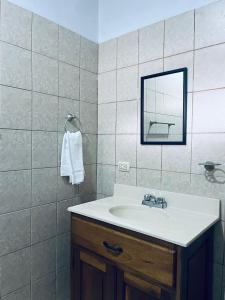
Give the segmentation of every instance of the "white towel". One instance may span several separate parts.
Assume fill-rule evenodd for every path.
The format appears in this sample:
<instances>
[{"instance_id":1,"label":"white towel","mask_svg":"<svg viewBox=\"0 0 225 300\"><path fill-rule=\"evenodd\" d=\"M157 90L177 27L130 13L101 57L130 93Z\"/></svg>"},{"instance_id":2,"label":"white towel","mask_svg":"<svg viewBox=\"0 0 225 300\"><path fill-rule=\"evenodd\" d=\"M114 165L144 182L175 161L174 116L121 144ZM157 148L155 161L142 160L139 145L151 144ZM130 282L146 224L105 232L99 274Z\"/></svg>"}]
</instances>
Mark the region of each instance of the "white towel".
<instances>
[{"instance_id":1,"label":"white towel","mask_svg":"<svg viewBox=\"0 0 225 300\"><path fill-rule=\"evenodd\" d=\"M67 131L64 135L63 140L61 158L61 176L69 176L69 179L70 183L75 184L79 184L84 181L84 170L83 161L82 140L82 136L80 131L79 131L75 133L71 133Z\"/></svg>"}]
</instances>

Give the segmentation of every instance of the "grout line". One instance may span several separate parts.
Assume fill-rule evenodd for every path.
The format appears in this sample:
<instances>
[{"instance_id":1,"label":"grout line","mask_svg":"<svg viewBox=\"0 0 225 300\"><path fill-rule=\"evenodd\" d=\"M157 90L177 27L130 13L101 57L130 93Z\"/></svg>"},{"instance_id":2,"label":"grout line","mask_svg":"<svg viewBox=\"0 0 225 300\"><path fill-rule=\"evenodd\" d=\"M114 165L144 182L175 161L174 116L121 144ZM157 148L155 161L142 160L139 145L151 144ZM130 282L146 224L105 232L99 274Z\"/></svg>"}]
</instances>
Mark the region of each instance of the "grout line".
<instances>
[{"instance_id":1,"label":"grout line","mask_svg":"<svg viewBox=\"0 0 225 300\"><path fill-rule=\"evenodd\" d=\"M56 195L56 212L55 216L56 228L56 239L55 250L56 258L55 265L55 269L57 269L57 243L58 225L58 219L57 221L58 213L58 204L57 206L58 200L58 195L59 177L59 173L60 167L57 167L57 177L56 182L57 180ZM57 65L58 79L58 95L59 95L59 87L60 83L59 70L60 66L59 61L59 24L57 27L57 42L58 48L57 55L58 61ZM58 96L57 101L57 131L59 131L59 104L60 106L59 96ZM60 163L58 162L59 154L59 146L58 148L59 142L59 134L57 134L57 150L56 148L57 154L57 163ZM55 280L55 291L56 289L56 278Z\"/></svg>"},{"instance_id":2,"label":"grout line","mask_svg":"<svg viewBox=\"0 0 225 300\"><path fill-rule=\"evenodd\" d=\"M57 131L43 130L39 130L25 129L9 128L4 128L0 127L0 129L2 132L5 131L18 131L25 132L30 133L28 132L39 133L47 133L45 134L49 133L62 134L64 133L64 130ZM95 132L90 132L88 131L84 133L87 135L95 135L93 136L99 135Z\"/></svg>"},{"instance_id":3,"label":"grout line","mask_svg":"<svg viewBox=\"0 0 225 300\"><path fill-rule=\"evenodd\" d=\"M32 169L21 169L19 170L12 170L0 171L0 175L2 173L15 172L32 171L30 170ZM88 165L86 166L97 165L102 165L117 166L118 164L100 163L90 163L85 165ZM37 168L33 168L32 170L38 170L53 169L59 168L59 166L55 166L57 167L51 167ZM181 173L190 174L190 172L184 172L180 171L168 170L164 169L163 171L166 171L176 173ZM160 169L143 168L137 167L131 167L134 168L141 169L156 170L160 171ZM201 173L191 172L191 174L196 175L204 175L204 173ZM40 206L45 205L56 202L54 200L53 202L40 204ZM56 201L58 202L63 200L67 200L68 198L65 198L66 199L58 200ZM21 210L27 209L30 207L22 209ZM33 206L30 208L35 207L37 206ZM73 199L71 198L69 198L69 199ZM125 136L127 136L126 134Z\"/></svg>"},{"instance_id":4,"label":"grout line","mask_svg":"<svg viewBox=\"0 0 225 300\"><path fill-rule=\"evenodd\" d=\"M163 71L166 71L164 70L165 68L165 38L166 32L165 34L166 28L166 23L164 19L163 23L164 21L163 26L164 24L163 35L163 58L162 56L163 62Z\"/></svg>"},{"instance_id":5,"label":"grout line","mask_svg":"<svg viewBox=\"0 0 225 300\"><path fill-rule=\"evenodd\" d=\"M33 195L33 170L32 172L33 164L33 131L32 133L33 125L33 57L32 53L33 47L33 27L34 13L32 13L31 18L31 199L30 218L30 258L32 257L32 252L31 248L32 240L32 213ZM32 271L32 263L31 258L30 260L30 296L32 299L32 287L31 283Z\"/></svg>"},{"instance_id":6,"label":"grout line","mask_svg":"<svg viewBox=\"0 0 225 300\"><path fill-rule=\"evenodd\" d=\"M8 296L12 296L10 295L14 296L13 294L16 292L18 292L23 289L27 287L29 287L30 290L31 282L31 278L29 282L26 282L28 283L24 285L15 290L10 291L10 292L3 295L1 295L1 296L0 300L1 299L3 300L8 298ZM31 300L31 296L30 294L30 298ZM31 293L31 290L30 291Z\"/></svg>"},{"instance_id":7,"label":"grout line","mask_svg":"<svg viewBox=\"0 0 225 300\"><path fill-rule=\"evenodd\" d=\"M78 58L79 62L79 119L82 124L81 117L81 102L80 98L81 92L80 93L81 85L81 77L80 73L81 74L80 70L82 69L80 68L81 62L81 37L80 35L79 42L79 60ZM81 186L79 183L77 190L78 194L80 194L81 190ZM84 167L84 173L85 171L85 165ZM86 129L85 132L87 135ZM76 192L75 190L75 194L76 196Z\"/></svg>"},{"instance_id":8,"label":"grout line","mask_svg":"<svg viewBox=\"0 0 225 300\"><path fill-rule=\"evenodd\" d=\"M59 56L57 59L54 57L44 53L41 53L37 51L33 50L32 52L46 57L52 59L57 60L60 62L62 62L70 65L87 71L95 74L99 72L95 72L82 68L79 62L79 65L69 63L65 61L59 59ZM115 39L118 39L123 36L130 33L126 33L122 35L111 39L107 41L101 42L103 43L98 43L94 42L87 38L81 35L74 31L70 30L71 31L76 34L79 35L80 39L84 38L85 39L92 43L97 44L95 45L99 46L103 44L106 43ZM0 38L0 42L13 46L14 46L27 51L31 51L31 49L23 47L17 44L1 39ZM220 42L218 43L212 44L200 47L195 48L196 46L195 44L194 51L197 50L197 51L200 50L211 47L224 44L225 42ZM181 52L174 54L166 56L164 57L170 57L176 55L182 54L188 52L192 51L194 50L189 50L187 51ZM145 25L144 27L139 28L131 32L139 31L146 27ZM110 70L106 70L108 71L100 72L98 73L100 74L112 71ZM125 68L123 67L115 67L118 69ZM165 22L164 23L169 19L163 19L165 20L161 20ZM55 23L57 26L62 27L62 26L56 23ZM147 27L153 25L155 24L148 24ZM197 10L194 10L194 14L195 12ZM64 28L68 30L70 29ZM158 59L153 59L156 60ZM149 60L152 61L154 60ZM127 65L130 66L132 65Z\"/></svg>"},{"instance_id":9,"label":"grout line","mask_svg":"<svg viewBox=\"0 0 225 300\"><path fill-rule=\"evenodd\" d=\"M36 54L47 58L53 60L57 61L59 63L63 63L67 65L69 65L75 68L79 68L80 69L96 75L98 74L98 72L94 72L89 69L86 69L80 66L80 60L78 65L69 63L69 62L62 60L59 59L59 50L57 57L55 57L48 55L47 54L36 51L31 48L32 49L25 48L19 45L11 43L12 42L5 41L0 39L0 43L6 44L14 47L22 49L22 50L31 52L31 54ZM81 40L82 36L79 35ZM32 31L31 34L32 36ZM32 41L31 42L32 44ZM59 43L58 44L59 46Z\"/></svg>"},{"instance_id":10,"label":"grout line","mask_svg":"<svg viewBox=\"0 0 225 300\"><path fill-rule=\"evenodd\" d=\"M5 254L1 255L0 254L0 258L13 254L17 253L18 252L26 249L30 249L31 251L31 247L44 243L51 240L56 239L58 235L61 235L70 233L70 231L68 231L58 234L56 234L46 239L38 241L39 242L31 243L30 245L20 248L17 249L13 251L11 251ZM30 269L31 271L31 268Z\"/></svg>"},{"instance_id":11,"label":"grout line","mask_svg":"<svg viewBox=\"0 0 225 300\"><path fill-rule=\"evenodd\" d=\"M194 97L192 93L191 96L191 105L192 109L191 114L191 128L190 145L190 167L190 183L192 183L192 175L191 177L192 168L193 150L193 124L194 102ZM192 76L192 88L194 91L195 87L195 61L196 51L193 51L193 55ZM195 45L196 27L196 10L194 10L194 34L193 47L195 50ZM190 95L189 98L190 100ZM188 100L188 97L187 98Z\"/></svg>"},{"instance_id":12,"label":"grout line","mask_svg":"<svg viewBox=\"0 0 225 300\"><path fill-rule=\"evenodd\" d=\"M138 56L137 77L137 85L138 83L137 90L137 94L139 91L139 95L136 95L140 97L141 86L140 81L140 45L140 30L138 30ZM135 142L136 160L136 187L138 184L138 173L137 169L138 161L138 145L140 142L140 138L138 141L138 135L139 134L135 134ZM140 115L141 113L141 104L139 100L138 102L136 98L137 104L137 122L136 126L138 127L136 129L137 133L141 130L141 125L140 125L141 119ZM140 127L140 129L139 130L139 125Z\"/></svg>"},{"instance_id":13,"label":"grout line","mask_svg":"<svg viewBox=\"0 0 225 300\"><path fill-rule=\"evenodd\" d=\"M31 92L48 96L52 96L57 97L64 99L83 102L90 104L96 105L100 105L114 103L117 101L113 101L98 103L92 102L85 100L80 101L80 100L73 98L64 97L59 95L34 90L22 88L20 87L9 85L4 84L0 83L0 87L6 87L20 90L24 91ZM225 86L220 86L222 87L217 87L205 89L188 91L188 93L200 93L219 90L224 90L225 88ZM140 98L139 95L137 99L134 99L120 100L117 102L132 101L139 99Z\"/></svg>"}]
</instances>

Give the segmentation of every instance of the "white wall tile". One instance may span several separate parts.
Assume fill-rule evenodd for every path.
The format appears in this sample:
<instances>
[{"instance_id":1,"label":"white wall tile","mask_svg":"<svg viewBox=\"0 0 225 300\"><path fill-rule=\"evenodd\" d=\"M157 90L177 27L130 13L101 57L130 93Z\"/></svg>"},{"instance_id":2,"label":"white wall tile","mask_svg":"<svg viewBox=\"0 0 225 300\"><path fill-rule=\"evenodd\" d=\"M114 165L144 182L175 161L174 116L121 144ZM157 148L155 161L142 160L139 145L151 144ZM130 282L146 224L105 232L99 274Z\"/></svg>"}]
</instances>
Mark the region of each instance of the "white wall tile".
<instances>
[{"instance_id":1,"label":"white wall tile","mask_svg":"<svg viewBox=\"0 0 225 300\"><path fill-rule=\"evenodd\" d=\"M32 134L32 167L35 168L56 167L57 165L57 133L55 132L51 132L37 131Z\"/></svg>"},{"instance_id":2,"label":"white wall tile","mask_svg":"<svg viewBox=\"0 0 225 300\"><path fill-rule=\"evenodd\" d=\"M225 41L224 29L225 25L225 0L220 0L222 1L217 1L210 4L206 6L196 9L195 16L195 47L198 48L209 46L215 44L221 43Z\"/></svg>"},{"instance_id":3,"label":"white wall tile","mask_svg":"<svg viewBox=\"0 0 225 300\"><path fill-rule=\"evenodd\" d=\"M82 132L96 134L97 132L98 127L97 112L97 105L95 104L89 103L82 101L80 103L80 118L81 124L80 124L82 131Z\"/></svg>"},{"instance_id":4,"label":"white wall tile","mask_svg":"<svg viewBox=\"0 0 225 300\"><path fill-rule=\"evenodd\" d=\"M73 99L79 100L79 87L80 75L79 68L75 67L71 65L60 62L59 63L59 96L68 98Z\"/></svg>"},{"instance_id":5,"label":"white wall tile","mask_svg":"<svg viewBox=\"0 0 225 300\"><path fill-rule=\"evenodd\" d=\"M193 134L192 141L192 170L191 168L192 173L197 173L197 174L205 172L203 166L199 166L198 164L206 161L211 161L220 163L224 164L225 162L225 134L221 133L215 133L213 134ZM221 169L224 169L223 165Z\"/></svg>"},{"instance_id":6,"label":"white wall tile","mask_svg":"<svg viewBox=\"0 0 225 300\"><path fill-rule=\"evenodd\" d=\"M58 61L39 54L33 53L32 56L32 70L33 90L35 91L54 95L58 95Z\"/></svg>"},{"instance_id":7,"label":"white wall tile","mask_svg":"<svg viewBox=\"0 0 225 300\"><path fill-rule=\"evenodd\" d=\"M116 103L107 103L109 104L104 104L98 105L98 134L115 134L116 128Z\"/></svg>"},{"instance_id":8,"label":"white wall tile","mask_svg":"<svg viewBox=\"0 0 225 300\"><path fill-rule=\"evenodd\" d=\"M224 120L225 112L225 89L220 89L216 90L206 91L194 93L193 98L193 133L204 133L221 132L225 132L225 124Z\"/></svg>"},{"instance_id":9,"label":"white wall tile","mask_svg":"<svg viewBox=\"0 0 225 300\"><path fill-rule=\"evenodd\" d=\"M83 156L84 164L95 164L97 159L97 134L88 134L85 136L83 136Z\"/></svg>"},{"instance_id":10,"label":"white wall tile","mask_svg":"<svg viewBox=\"0 0 225 300\"><path fill-rule=\"evenodd\" d=\"M81 68L94 73L97 73L98 69L98 44L95 43L81 36L80 58L80 66Z\"/></svg>"},{"instance_id":11,"label":"white wall tile","mask_svg":"<svg viewBox=\"0 0 225 300\"><path fill-rule=\"evenodd\" d=\"M4 86L0 86L0 128L24 129L31 129L31 102L32 97L31 92L15 88L8 87Z\"/></svg>"},{"instance_id":12,"label":"white wall tile","mask_svg":"<svg viewBox=\"0 0 225 300\"><path fill-rule=\"evenodd\" d=\"M164 190L175 192L184 193L188 193L190 192L191 178L190 174L186 173L182 173L172 172L162 171L162 176L161 189Z\"/></svg>"},{"instance_id":13,"label":"white wall tile","mask_svg":"<svg viewBox=\"0 0 225 300\"><path fill-rule=\"evenodd\" d=\"M115 179L115 166L107 165L98 165L97 170L97 187L98 193L110 196L113 195Z\"/></svg>"},{"instance_id":14,"label":"white wall tile","mask_svg":"<svg viewBox=\"0 0 225 300\"><path fill-rule=\"evenodd\" d=\"M116 174L116 183L120 184L131 185L136 186L136 177L137 169L135 168L130 168L129 172L122 172L118 170L118 168L117 167Z\"/></svg>"},{"instance_id":15,"label":"white wall tile","mask_svg":"<svg viewBox=\"0 0 225 300\"><path fill-rule=\"evenodd\" d=\"M114 102L116 101L116 71L111 71L109 72L103 73L98 76L98 103L101 104L101 103Z\"/></svg>"},{"instance_id":16,"label":"white wall tile","mask_svg":"<svg viewBox=\"0 0 225 300\"><path fill-rule=\"evenodd\" d=\"M115 165L115 135L99 135L98 138L98 163L103 164L108 164Z\"/></svg>"},{"instance_id":17,"label":"white wall tile","mask_svg":"<svg viewBox=\"0 0 225 300\"><path fill-rule=\"evenodd\" d=\"M177 146L169 145L163 145L162 148L162 170L190 173L191 163L191 136L187 135L187 145L181 145Z\"/></svg>"},{"instance_id":18,"label":"white wall tile","mask_svg":"<svg viewBox=\"0 0 225 300\"><path fill-rule=\"evenodd\" d=\"M31 165L31 132L23 130L12 130L0 129L0 149L1 147L0 156L0 160L1 162L0 167L0 171L16 170L25 169L30 169Z\"/></svg>"},{"instance_id":19,"label":"white wall tile","mask_svg":"<svg viewBox=\"0 0 225 300\"><path fill-rule=\"evenodd\" d=\"M137 143L137 168L143 168L152 169L161 170L161 146L157 145L141 145L138 138Z\"/></svg>"},{"instance_id":20,"label":"white wall tile","mask_svg":"<svg viewBox=\"0 0 225 300\"><path fill-rule=\"evenodd\" d=\"M225 62L224 58L225 48L225 44L222 44L202 49L196 51L195 56L195 76L194 89L195 91L225 87Z\"/></svg>"},{"instance_id":21,"label":"white wall tile","mask_svg":"<svg viewBox=\"0 0 225 300\"><path fill-rule=\"evenodd\" d=\"M220 183L207 181L204 175L191 174L191 188L189 192L189 193L201 196L213 198L216 198L223 201L221 202L224 203L225 187L225 185ZM221 213L223 219L224 221L224 212ZM217 177L216 173L215 176ZM222 178L223 180L225 179L223 178Z\"/></svg>"},{"instance_id":22,"label":"white wall tile","mask_svg":"<svg viewBox=\"0 0 225 300\"><path fill-rule=\"evenodd\" d=\"M165 23L165 51L163 55L168 56L188 51L193 50L194 44L194 11L189 11L189 12L176 16L166 20Z\"/></svg>"},{"instance_id":23,"label":"white wall tile","mask_svg":"<svg viewBox=\"0 0 225 300\"><path fill-rule=\"evenodd\" d=\"M117 134L136 134L137 132L137 101L135 100L133 101L126 101L118 102L117 105L117 119L116 130Z\"/></svg>"},{"instance_id":24,"label":"white wall tile","mask_svg":"<svg viewBox=\"0 0 225 300\"><path fill-rule=\"evenodd\" d=\"M160 189L161 175L161 171L145 169L137 169L137 186L141 186L150 188L159 189Z\"/></svg>"},{"instance_id":25,"label":"white wall tile","mask_svg":"<svg viewBox=\"0 0 225 300\"><path fill-rule=\"evenodd\" d=\"M139 30L139 63L140 63L161 58L163 57L164 35L164 21L162 21L143 28Z\"/></svg>"},{"instance_id":26,"label":"white wall tile","mask_svg":"<svg viewBox=\"0 0 225 300\"><path fill-rule=\"evenodd\" d=\"M138 62L138 31L134 31L134 32L129 33L119 37L118 39L118 43L117 62L117 66L118 68L125 67L137 64Z\"/></svg>"},{"instance_id":27,"label":"white wall tile","mask_svg":"<svg viewBox=\"0 0 225 300\"><path fill-rule=\"evenodd\" d=\"M31 262L30 257L30 248L25 248L23 249L9 254L2 257L0 262L1 264L1 269L2 273L1 280L1 296L3 296L20 288L21 288L30 283L30 266Z\"/></svg>"},{"instance_id":28,"label":"white wall tile","mask_svg":"<svg viewBox=\"0 0 225 300\"><path fill-rule=\"evenodd\" d=\"M35 130L42 130L57 131L57 117L56 117L58 113L58 97L39 93L33 93L32 106L32 129Z\"/></svg>"},{"instance_id":29,"label":"white wall tile","mask_svg":"<svg viewBox=\"0 0 225 300\"><path fill-rule=\"evenodd\" d=\"M98 87L97 74L80 69L80 100L83 101L81 100L88 102L97 104L98 100L97 98L98 96Z\"/></svg>"},{"instance_id":30,"label":"white wall tile","mask_svg":"<svg viewBox=\"0 0 225 300\"><path fill-rule=\"evenodd\" d=\"M31 30L32 14L31 12L4 0L5 1L1 1L1 17L0 36L1 40L14 44L27 49L31 49Z\"/></svg>"},{"instance_id":31,"label":"white wall tile","mask_svg":"<svg viewBox=\"0 0 225 300\"><path fill-rule=\"evenodd\" d=\"M136 135L117 135L116 138L116 163L118 166L118 163L124 161L129 162L131 167L136 167L136 139L137 139Z\"/></svg>"},{"instance_id":32,"label":"white wall tile","mask_svg":"<svg viewBox=\"0 0 225 300\"><path fill-rule=\"evenodd\" d=\"M59 26L59 60L77 66L79 66L80 58L80 36L76 33L69 30L61 26Z\"/></svg>"},{"instance_id":33,"label":"white wall tile","mask_svg":"<svg viewBox=\"0 0 225 300\"><path fill-rule=\"evenodd\" d=\"M19 171L0 172L0 180L1 184L0 189L1 196L0 201L0 212L1 214L28 208L31 206L31 170L22 170Z\"/></svg>"},{"instance_id":34,"label":"white wall tile","mask_svg":"<svg viewBox=\"0 0 225 300\"><path fill-rule=\"evenodd\" d=\"M100 44L99 47L99 73L100 73L117 69L116 68L117 50L117 39L114 39L110 40Z\"/></svg>"},{"instance_id":35,"label":"white wall tile","mask_svg":"<svg viewBox=\"0 0 225 300\"><path fill-rule=\"evenodd\" d=\"M90 165L86 165L84 166L85 172L85 179L83 183L82 182L79 188L79 191L82 197L86 195L96 193L97 191L97 168L96 164L92 164Z\"/></svg>"},{"instance_id":36,"label":"white wall tile","mask_svg":"<svg viewBox=\"0 0 225 300\"><path fill-rule=\"evenodd\" d=\"M27 50L17 47L0 41L0 63L1 67L0 78L0 83L6 85L25 89L30 90L31 88L31 52Z\"/></svg>"},{"instance_id":37,"label":"white wall tile","mask_svg":"<svg viewBox=\"0 0 225 300\"><path fill-rule=\"evenodd\" d=\"M35 14L33 15L32 34L32 50L45 55L52 57L56 59L58 58L58 25L42 17Z\"/></svg>"},{"instance_id":38,"label":"white wall tile","mask_svg":"<svg viewBox=\"0 0 225 300\"><path fill-rule=\"evenodd\" d=\"M123 68L118 70L117 73L117 101L121 101L128 100L137 99L138 77L138 67L136 66L131 66L133 67Z\"/></svg>"}]
</instances>

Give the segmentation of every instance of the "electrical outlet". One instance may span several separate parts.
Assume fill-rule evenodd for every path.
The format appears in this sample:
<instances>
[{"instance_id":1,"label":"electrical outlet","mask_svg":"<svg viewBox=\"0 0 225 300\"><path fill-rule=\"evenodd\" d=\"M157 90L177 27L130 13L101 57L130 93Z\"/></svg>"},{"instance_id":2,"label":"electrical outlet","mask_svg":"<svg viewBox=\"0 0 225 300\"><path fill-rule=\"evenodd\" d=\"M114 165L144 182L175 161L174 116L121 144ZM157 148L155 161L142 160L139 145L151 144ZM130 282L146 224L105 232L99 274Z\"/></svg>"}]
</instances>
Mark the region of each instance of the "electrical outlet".
<instances>
[{"instance_id":1,"label":"electrical outlet","mask_svg":"<svg viewBox=\"0 0 225 300\"><path fill-rule=\"evenodd\" d=\"M122 172L129 172L130 168L130 163L128 162L119 162L118 165L118 170Z\"/></svg>"}]
</instances>

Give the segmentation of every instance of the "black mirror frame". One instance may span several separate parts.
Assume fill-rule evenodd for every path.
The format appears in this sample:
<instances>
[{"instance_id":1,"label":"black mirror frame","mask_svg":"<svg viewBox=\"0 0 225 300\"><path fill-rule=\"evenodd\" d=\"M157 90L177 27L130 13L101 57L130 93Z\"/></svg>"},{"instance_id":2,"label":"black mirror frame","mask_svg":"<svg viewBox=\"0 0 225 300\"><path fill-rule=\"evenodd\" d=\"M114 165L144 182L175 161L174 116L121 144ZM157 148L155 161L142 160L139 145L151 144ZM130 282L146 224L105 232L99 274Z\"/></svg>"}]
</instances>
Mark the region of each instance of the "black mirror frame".
<instances>
[{"instance_id":1,"label":"black mirror frame","mask_svg":"<svg viewBox=\"0 0 225 300\"><path fill-rule=\"evenodd\" d=\"M141 124L141 135L140 133L141 139L141 144L144 145L186 145L186 141L187 121L187 99L188 73L188 69L186 68L178 68L180 69L176 69L159 73L154 74L141 77L141 116L140 120ZM167 141L159 142L160 141L154 142L144 141L144 81L147 79L162 76L171 74L176 73L180 73L178 72L183 72L183 137L182 141L178 142L170 142L172 141L166 142Z\"/></svg>"}]
</instances>

